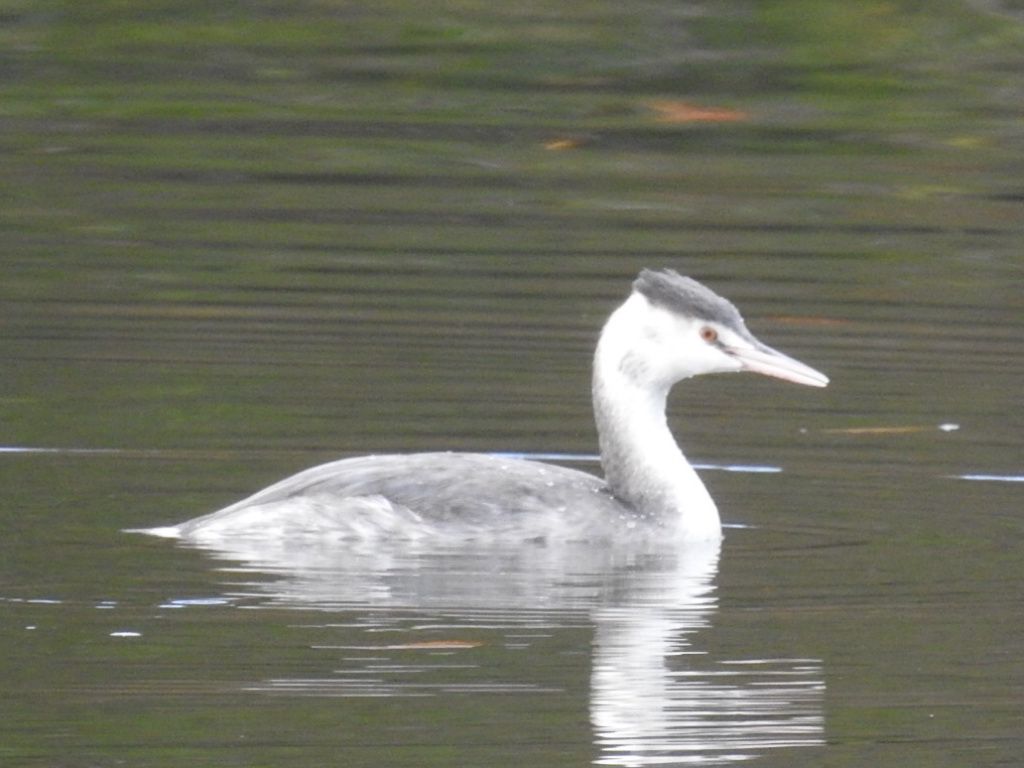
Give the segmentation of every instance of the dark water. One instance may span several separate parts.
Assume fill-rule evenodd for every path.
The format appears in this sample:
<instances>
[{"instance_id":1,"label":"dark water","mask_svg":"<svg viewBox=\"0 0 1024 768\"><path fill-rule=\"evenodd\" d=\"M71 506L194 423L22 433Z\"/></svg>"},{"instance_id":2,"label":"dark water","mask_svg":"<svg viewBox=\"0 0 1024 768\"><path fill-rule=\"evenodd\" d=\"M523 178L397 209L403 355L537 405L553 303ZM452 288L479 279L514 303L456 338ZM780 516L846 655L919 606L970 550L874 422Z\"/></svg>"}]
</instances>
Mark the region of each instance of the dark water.
<instances>
[{"instance_id":1,"label":"dark water","mask_svg":"<svg viewBox=\"0 0 1024 768\"><path fill-rule=\"evenodd\" d=\"M0 419L0 453L0 762L7 766L612 765L1016 765L1024 748L1023 332L1024 25L1011 2L852 3L777 1L761 3L517 4L308 2L281 9L241 5L96 3L6 11L2 127ZM823 392L745 376L704 378L678 388L670 420L732 527L718 549L386 546L237 552L232 559L119 532L123 528L171 523L217 508L305 466L363 452L453 449L591 454L596 444L588 404L589 358L598 327L641 266L671 266L706 282L739 304L755 334L831 375Z\"/></svg>"}]
</instances>

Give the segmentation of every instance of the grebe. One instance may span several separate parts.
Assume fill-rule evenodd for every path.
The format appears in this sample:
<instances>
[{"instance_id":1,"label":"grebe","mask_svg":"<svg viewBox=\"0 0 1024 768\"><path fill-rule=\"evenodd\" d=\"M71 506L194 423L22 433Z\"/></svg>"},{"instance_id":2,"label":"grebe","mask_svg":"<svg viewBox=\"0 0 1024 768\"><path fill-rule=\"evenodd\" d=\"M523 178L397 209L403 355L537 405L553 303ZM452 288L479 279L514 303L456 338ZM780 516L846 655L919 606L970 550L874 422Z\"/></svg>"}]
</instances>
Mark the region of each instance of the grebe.
<instances>
[{"instance_id":1,"label":"grebe","mask_svg":"<svg viewBox=\"0 0 1024 768\"><path fill-rule=\"evenodd\" d=\"M668 269L641 271L627 300L611 314L601 333L593 359L592 397L604 477L541 462L474 453L429 453L359 457L335 461L300 472L222 510L169 527L146 529L142 532L208 545L238 537L320 539L372 536L417 537L454 531L460 536L520 535L526 538L615 536L646 532L687 541L712 541L722 537L717 506L677 445L666 423L667 394L675 382L704 373L751 371L805 385L825 387L827 376L761 343L749 332L736 306L693 279Z\"/></svg>"}]
</instances>

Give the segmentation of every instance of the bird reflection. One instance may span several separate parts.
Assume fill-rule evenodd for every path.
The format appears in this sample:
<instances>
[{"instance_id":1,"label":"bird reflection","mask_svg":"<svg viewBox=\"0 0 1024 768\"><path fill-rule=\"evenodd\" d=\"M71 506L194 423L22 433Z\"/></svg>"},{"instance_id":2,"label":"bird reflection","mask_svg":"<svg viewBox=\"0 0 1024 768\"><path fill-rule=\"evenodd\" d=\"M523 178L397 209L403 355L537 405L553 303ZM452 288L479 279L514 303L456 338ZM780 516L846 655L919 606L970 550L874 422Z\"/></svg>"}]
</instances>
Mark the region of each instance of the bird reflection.
<instances>
[{"instance_id":1,"label":"bird reflection","mask_svg":"<svg viewBox=\"0 0 1024 768\"><path fill-rule=\"evenodd\" d=\"M748 645L745 658L725 658L708 641L718 608L715 584L721 550L718 541L673 548L549 544L498 548L477 543L443 549L407 542L389 547L378 543L355 547L340 557L336 546L304 547L239 540L233 549L224 544L210 554L231 562L230 572L264 574L247 588L264 605L363 614L379 622L382 610L443 612L451 623L466 626L501 623L522 626L542 620L549 626L578 626L583 620L593 625L589 707L596 764L614 766L722 764L751 759L770 750L823 744L823 668L816 659L766 658ZM395 664L393 676L368 693L365 676L340 674L336 681L294 679L266 681L254 689L289 695L372 696L424 695L424 688L402 682L401 665ZM441 685L432 694L450 696L468 689ZM523 677L530 677L529 656L523 656ZM524 691L522 682L508 682L509 691Z\"/></svg>"},{"instance_id":2,"label":"bird reflection","mask_svg":"<svg viewBox=\"0 0 1024 768\"><path fill-rule=\"evenodd\" d=\"M823 671L818 660L768 659L722 659L696 642L702 630L710 627L716 607L713 584L719 556L717 547L688 547L672 569L636 573L629 602L594 609L595 640L592 666L591 712L600 765L633 766L723 763L749 759L764 749L821 743L823 731Z\"/></svg>"}]
</instances>

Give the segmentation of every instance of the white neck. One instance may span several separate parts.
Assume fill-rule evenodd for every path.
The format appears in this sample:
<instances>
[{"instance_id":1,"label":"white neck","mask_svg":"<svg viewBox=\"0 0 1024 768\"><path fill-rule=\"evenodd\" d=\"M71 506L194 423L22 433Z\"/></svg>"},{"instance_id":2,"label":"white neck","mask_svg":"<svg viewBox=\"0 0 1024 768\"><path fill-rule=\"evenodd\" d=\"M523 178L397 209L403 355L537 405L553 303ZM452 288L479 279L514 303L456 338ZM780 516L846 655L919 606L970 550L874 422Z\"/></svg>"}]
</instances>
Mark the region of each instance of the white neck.
<instances>
[{"instance_id":1,"label":"white neck","mask_svg":"<svg viewBox=\"0 0 1024 768\"><path fill-rule=\"evenodd\" d=\"M592 394L605 478L611 491L621 500L633 508L638 518L672 529L682 538L697 540L718 539L722 535L718 511L705 487L678 447L667 425L665 412L667 395L673 382L661 375L656 362L644 357L641 340L655 332L648 324L651 308L644 297L635 294L611 315L603 330L594 359Z\"/></svg>"}]
</instances>

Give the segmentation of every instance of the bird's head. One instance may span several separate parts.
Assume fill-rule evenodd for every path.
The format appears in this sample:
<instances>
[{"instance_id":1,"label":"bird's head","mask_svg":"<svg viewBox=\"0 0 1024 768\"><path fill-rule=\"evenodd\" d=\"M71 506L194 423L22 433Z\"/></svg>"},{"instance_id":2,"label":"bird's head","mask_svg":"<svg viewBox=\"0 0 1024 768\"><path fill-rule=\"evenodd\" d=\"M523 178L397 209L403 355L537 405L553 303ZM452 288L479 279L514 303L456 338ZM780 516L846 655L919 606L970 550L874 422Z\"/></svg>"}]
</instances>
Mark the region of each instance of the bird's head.
<instances>
[{"instance_id":1,"label":"bird's head","mask_svg":"<svg viewBox=\"0 0 1024 768\"><path fill-rule=\"evenodd\" d=\"M682 379L707 373L750 371L809 386L825 387L829 380L824 374L762 343L751 334L735 306L700 283L671 270L643 270L633 284L633 294L617 313L617 321L608 328L617 338L610 342L621 350L617 364L620 372L638 383L667 388Z\"/></svg>"}]
</instances>

